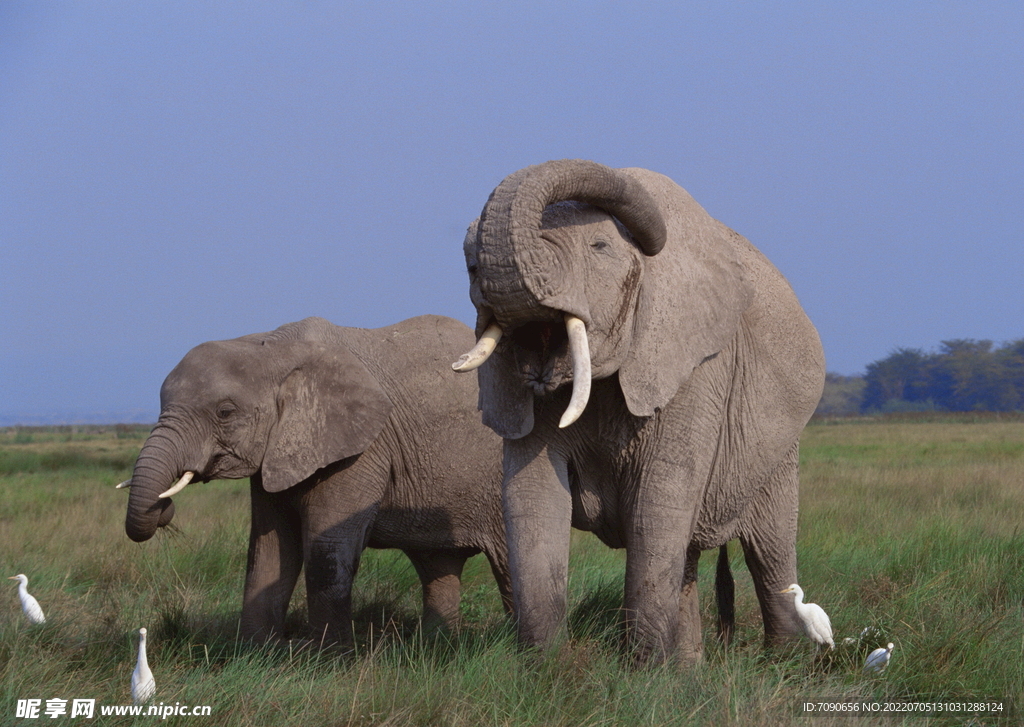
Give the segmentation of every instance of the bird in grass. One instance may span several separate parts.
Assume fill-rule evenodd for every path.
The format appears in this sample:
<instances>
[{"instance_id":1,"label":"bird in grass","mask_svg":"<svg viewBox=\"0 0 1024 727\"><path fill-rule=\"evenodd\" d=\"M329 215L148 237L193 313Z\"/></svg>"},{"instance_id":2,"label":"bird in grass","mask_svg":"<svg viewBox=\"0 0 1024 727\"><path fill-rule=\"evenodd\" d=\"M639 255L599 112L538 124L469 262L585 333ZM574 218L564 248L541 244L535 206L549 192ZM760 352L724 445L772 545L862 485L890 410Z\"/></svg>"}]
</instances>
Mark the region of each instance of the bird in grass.
<instances>
[{"instance_id":1,"label":"bird in grass","mask_svg":"<svg viewBox=\"0 0 1024 727\"><path fill-rule=\"evenodd\" d=\"M147 632L146 628L139 628L139 644L137 662L131 678L131 692L133 700L136 705L144 703L153 697L155 693L155 680L148 664L146 649L146 640Z\"/></svg>"},{"instance_id":2,"label":"bird in grass","mask_svg":"<svg viewBox=\"0 0 1024 727\"><path fill-rule=\"evenodd\" d=\"M45 616L38 602L27 590L28 577L22 573L8 578L19 582L19 597L23 612L32 624L41 624L45 622Z\"/></svg>"},{"instance_id":3,"label":"bird in grass","mask_svg":"<svg viewBox=\"0 0 1024 727\"><path fill-rule=\"evenodd\" d=\"M831 624L828 616L819 605L812 603L803 603L804 592L798 584L792 584L779 593L783 594L791 592L795 594L794 603L798 618L805 633L810 640L816 644L816 650L825 645L830 649L834 649L834 643Z\"/></svg>"},{"instance_id":4,"label":"bird in grass","mask_svg":"<svg viewBox=\"0 0 1024 727\"><path fill-rule=\"evenodd\" d=\"M881 672L886 668L895 644L889 642L885 648L877 648L868 655L864 667L864 671Z\"/></svg>"}]
</instances>

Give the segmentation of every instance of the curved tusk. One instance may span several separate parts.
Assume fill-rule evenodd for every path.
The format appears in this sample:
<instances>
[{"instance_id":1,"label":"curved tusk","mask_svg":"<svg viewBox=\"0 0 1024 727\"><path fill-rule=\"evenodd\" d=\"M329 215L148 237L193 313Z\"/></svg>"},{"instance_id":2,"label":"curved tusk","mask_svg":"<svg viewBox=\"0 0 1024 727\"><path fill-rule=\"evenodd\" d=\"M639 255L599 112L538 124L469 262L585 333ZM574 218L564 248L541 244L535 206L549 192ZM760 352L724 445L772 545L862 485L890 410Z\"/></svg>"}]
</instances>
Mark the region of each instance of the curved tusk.
<instances>
[{"instance_id":1,"label":"curved tusk","mask_svg":"<svg viewBox=\"0 0 1024 727\"><path fill-rule=\"evenodd\" d=\"M565 320L573 369L573 390L570 402L559 423L559 428L567 427L576 421L583 412L589 399L592 375L588 339L584 322L576 316L566 313Z\"/></svg>"},{"instance_id":2,"label":"curved tusk","mask_svg":"<svg viewBox=\"0 0 1024 727\"><path fill-rule=\"evenodd\" d=\"M457 372L463 373L471 371L482 365L493 352L502 336L503 332L500 326L496 321L492 321L483 332L475 347L452 364L452 369Z\"/></svg>"},{"instance_id":3,"label":"curved tusk","mask_svg":"<svg viewBox=\"0 0 1024 727\"><path fill-rule=\"evenodd\" d=\"M131 488L131 478L122 482L116 485L115 489Z\"/></svg>"},{"instance_id":4,"label":"curved tusk","mask_svg":"<svg viewBox=\"0 0 1024 727\"><path fill-rule=\"evenodd\" d=\"M195 474L194 472L188 471L169 489L158 497L161 498L168 498L176 494L185 488L191 481Z\"/></svg>"}]
</instances>

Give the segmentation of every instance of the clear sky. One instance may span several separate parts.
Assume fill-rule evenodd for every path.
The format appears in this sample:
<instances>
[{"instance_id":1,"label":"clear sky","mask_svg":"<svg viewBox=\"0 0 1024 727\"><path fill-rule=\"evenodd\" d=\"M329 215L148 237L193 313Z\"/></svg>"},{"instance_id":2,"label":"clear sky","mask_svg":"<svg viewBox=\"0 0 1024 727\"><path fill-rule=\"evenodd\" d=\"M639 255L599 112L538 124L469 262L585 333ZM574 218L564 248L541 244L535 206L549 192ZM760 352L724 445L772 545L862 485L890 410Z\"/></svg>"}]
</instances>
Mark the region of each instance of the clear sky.
<instances>
[{"instance_id":1,"label":"clear sky","mask_svg":"<svg viewBox=\"0 0 1024 727\"><path fill-rule=\"evenodd\" d=\"M948 338L1019 339L1024 330L1024 2L703 3L659 2L108 2L62 3L6 0L0 4L0 424L157 418L160 382L196 343L267 330L315 314L345 326L376 327L429 311L473 322L461 249L465 229L506 174L552 158L587 158L615 167L644 166L672 177L715 217L750 239L788 277L822 337L830 370L851 375L900 346L931 349Z\"/></svg>"}]
</instances>

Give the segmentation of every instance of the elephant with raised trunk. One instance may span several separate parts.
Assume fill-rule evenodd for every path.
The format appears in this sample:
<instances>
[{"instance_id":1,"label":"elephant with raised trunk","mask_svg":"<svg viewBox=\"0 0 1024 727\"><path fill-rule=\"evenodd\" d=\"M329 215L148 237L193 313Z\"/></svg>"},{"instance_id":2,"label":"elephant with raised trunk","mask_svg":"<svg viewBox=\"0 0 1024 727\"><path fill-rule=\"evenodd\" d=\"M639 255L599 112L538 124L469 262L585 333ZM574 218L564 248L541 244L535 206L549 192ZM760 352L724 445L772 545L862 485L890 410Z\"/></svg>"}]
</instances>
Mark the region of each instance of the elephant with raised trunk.
<instances>
[{"instance_id":1,"label":"elephant with raised trunk","mask_svg":"<svg viewBox=\"0 0 1024 727\"><path fill-rule=\"evenodd\" d=\"M503 497L518 635L525 645L550 645L564 628L570 527L592 531L608 546L627 549L624 607L629 652L640 663L698 659L702 650L696 588L696 561L700 552L739 537L756 589L768 638L799 633L791 601L777 592L796 579L798 438L821 396L825 363L819 338L785 279L746 239L709 216L684 190L665 176L643 169L613 169L585 160L561 160L526 168L507 177L494 191L464 241L472 301L477 311L478 344L453 365L457 372L477 369L484 422L504 438Z\"/></svg>"},{"instance_id":2,"label":"elephant with raised trunk","mask_svg":"<svg viewBox=\"0 0 1024 727\"><path fill-rule=\"evenodd\" d=\"M314 317L264 333L198 345L172 370L161 388L161 417L140 452L131 479L125 531L135 541L145 541L173 518L173 496L191 481L250 477L252 518L241 622L241 636L254 639L283 638L287 608L300 571L304 567L311 634L317 641L351 642L351 588L364 547L403 549L421 578L425 620L452 624L458 617L461 572L466 558L483 551L489 560L506 608L510 608L510 586L500 498L501 439L480 423L475 382L450 373L451 351L473 345L473 332L462 323L438 316L422 316L380 329L343 328Z\"/></svg>"}]
</instances>

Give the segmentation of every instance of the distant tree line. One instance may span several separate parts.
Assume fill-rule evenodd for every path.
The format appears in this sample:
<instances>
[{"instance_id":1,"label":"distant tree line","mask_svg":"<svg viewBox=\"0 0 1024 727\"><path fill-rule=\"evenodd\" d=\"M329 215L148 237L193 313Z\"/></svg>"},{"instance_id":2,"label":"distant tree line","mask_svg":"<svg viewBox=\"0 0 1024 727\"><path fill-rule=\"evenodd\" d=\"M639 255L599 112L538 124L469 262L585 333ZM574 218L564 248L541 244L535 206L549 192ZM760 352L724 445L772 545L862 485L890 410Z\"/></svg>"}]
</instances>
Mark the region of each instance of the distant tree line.
<instances>
[{"instance_id":1,"label":"distant tree line","mask_svg":"<svg viewBox=\"0 0 1024 727\"><path fill-rule=\"evenodd\" d=\"M923 411L945 411L956 412L989 411L1024 411L1024 338L995 347L990 340L956 339L942 342L937 352L925 352L919 349L899 348L885 358L867 365L864 376L844 376L832 373L826 375L825 390L816 413L825 416Z\"/></svg>"}]
</instances>

